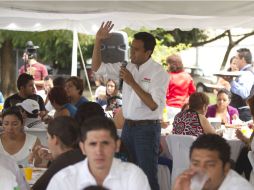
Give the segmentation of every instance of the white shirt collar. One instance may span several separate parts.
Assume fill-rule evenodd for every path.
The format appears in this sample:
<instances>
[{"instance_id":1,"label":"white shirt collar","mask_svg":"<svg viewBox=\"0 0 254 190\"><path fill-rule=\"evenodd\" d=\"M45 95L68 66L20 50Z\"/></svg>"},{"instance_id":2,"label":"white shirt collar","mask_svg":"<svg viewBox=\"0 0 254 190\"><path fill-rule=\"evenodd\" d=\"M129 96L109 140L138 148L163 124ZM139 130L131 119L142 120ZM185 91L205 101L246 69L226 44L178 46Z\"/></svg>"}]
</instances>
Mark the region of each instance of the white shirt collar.
<instances>
[{"instance_id":1,"label":"white shirt collar","mask_svg":"<svg viewBox=\"0 0 254 190\"><path fill-rule=\"evenodd\" d=\"M88 161L87 157L79 168L78 175L78 181L80 182L79 187L80 188L81 188L87 185L87 183L97 184L96 180L92 174L91 173L88 166ZM117 167L118 163L122 161L113 158L112 164L108 175L107 176L104 180L103 183L109 179L115 178L119 178L120 180L120 175L118 175L117 170L118 172Z\"/></svg>"}]
</instances>

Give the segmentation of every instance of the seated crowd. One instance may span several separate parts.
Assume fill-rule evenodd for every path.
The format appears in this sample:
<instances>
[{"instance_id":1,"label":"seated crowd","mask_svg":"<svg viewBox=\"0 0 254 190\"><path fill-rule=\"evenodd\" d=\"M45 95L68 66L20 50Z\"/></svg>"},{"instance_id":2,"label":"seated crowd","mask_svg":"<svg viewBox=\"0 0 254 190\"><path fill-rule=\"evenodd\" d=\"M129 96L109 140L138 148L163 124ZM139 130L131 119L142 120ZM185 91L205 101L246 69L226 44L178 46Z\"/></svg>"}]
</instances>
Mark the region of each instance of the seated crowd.
<instances>
[{"instance_id":1,"label":"seated crowd","mask_svg":"<svg viewBox=\"0 0 254 190\"><path fill-rule=\"evenodd\" d=\"M55 111L52 118L45 114L52 110L45 110L43 101L38 95L34 95L32 86L33 80L28 74L21 74L17 82L19 92L16 94L6 99L2 116L2 126L3 130L0 136L0 157L9 156L16 161L16 166L25 166L32 164L37 167L47 167L46 171L32 186L33 189L68 189L72 188L77 189L88 187L92 185L104 186L110 189L119 189L124 187L127 189L150 189L147 177L144 172L134 165L125 161L131 160L131 156L120 141L116 131L117 122L106 117L113 117L106 114L104 110L110 110L117 113L114 109L121 109L120 106L109 106L110 102L105 108L94 102L89 102L85 97L79 96L84 91L79 79L72 77L68 80L69 85L57 85L50 88L45 99L50 103ZM194 142L190 159L197 150L208 151L222 151L217 148L201 147L198 142L205 141L200 139L217 138L216 131L206 117L220 117L222 123L232 123L232 120L239 118L237 110L229 105L230 99L230 92L224 89L218 91L217 96L217 104L209 106L209 99L207 95L203 93L195 92L190 95L188 103L184 107L174 118L172 134L176 134L201 136ZM47 129L47 138L48 146L41 145L40 140L36 137L25 132L24 127L29 128L43 128ZM182 189L182 186L199 170L190 168L184 178L184 183L181 174L176 180L174 189ZM115 83L110 79L106 84L106 99L110 99L115 96L120 97ZM15 172L15 185L23 189L28 189L27 181L23 181L19 178L24 174ZM216 179L211 174L210 178L216 182L207 185L224 185L226 178ZM237 130L236 136L244 142L248 143L251 141L242 134L241 130ZM228 175L236 177L236 173L225 168L225 171ZM249 178L250 169L246 167L239 172L247 172L246 177ZM254 108L254 97L249 100L249 107ZM128 156L124 159L116 153L120 151ZM239 165L235 164L240 168L246 166ZM120 161L116 157L121 158L124 162ZM43 121L49 124L44 125Z\"/></svg>"}]
</instances>

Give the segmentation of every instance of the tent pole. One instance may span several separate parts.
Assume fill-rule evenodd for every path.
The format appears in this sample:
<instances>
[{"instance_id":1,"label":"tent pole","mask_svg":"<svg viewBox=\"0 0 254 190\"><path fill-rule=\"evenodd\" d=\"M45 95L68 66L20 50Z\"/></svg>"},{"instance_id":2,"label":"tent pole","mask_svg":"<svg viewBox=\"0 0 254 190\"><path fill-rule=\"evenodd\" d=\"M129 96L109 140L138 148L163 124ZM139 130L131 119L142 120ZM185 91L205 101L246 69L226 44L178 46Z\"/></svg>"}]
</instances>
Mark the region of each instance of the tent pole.
<instances>
[{"instance_id":1,"label":"tent pole","mask_svg":"<svg viewBox=\"0 0 254 190\"><path fill-rule=\"evenodd\" d=\"M72 63L71 72L71 76L77 76L77 50L78 36L77 31L75 28L73 31L73 39L72 54Z\"/></svg>"},{"instance_id":2,"label":"tent pole","mask_svg":"<svg viewBox=\"0 0 254 190\"><path fill-rule=\"evenodd\" d=\"M91 88L90 83L88 76L88 75L85 64L81 48L79 41L79 39L77 40L78 46L78 47L80 54L82 63L84 70L85 75L87 82L90 94L92 100L94 100Z\"/></svg>"}]
</instances>

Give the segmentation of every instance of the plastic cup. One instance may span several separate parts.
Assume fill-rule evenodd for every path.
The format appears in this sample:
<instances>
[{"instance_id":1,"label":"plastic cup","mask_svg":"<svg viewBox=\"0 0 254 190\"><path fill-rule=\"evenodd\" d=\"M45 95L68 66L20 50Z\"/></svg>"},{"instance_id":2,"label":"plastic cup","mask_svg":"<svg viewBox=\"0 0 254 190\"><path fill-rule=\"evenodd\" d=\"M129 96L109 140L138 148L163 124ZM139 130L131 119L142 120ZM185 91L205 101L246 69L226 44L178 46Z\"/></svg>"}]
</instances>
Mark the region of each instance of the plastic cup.
<instances>
[{"instance_id":1,"label":"plastic cup","mask_svg":"<svg viewBox=\"0 0 254 190\"><path fill-rule=\"evenodd\" d=\"M30 167L25 167L24 169L23 167L24 174L27 181L30 181L32 178L33 169Z\"/></svg>"},{"instance_id":2,"label":"plastic cup","mask_svg":"<svg viewBox=\"0 0 254 190\"><path fill-rule=\"evenodd\" d=\"M192 190L202 190L204 185L205 185L205 184L209 177L206 172L202 171L198 171L191 179L191 183L190 188Z\"/></svg>"}]
</instances>

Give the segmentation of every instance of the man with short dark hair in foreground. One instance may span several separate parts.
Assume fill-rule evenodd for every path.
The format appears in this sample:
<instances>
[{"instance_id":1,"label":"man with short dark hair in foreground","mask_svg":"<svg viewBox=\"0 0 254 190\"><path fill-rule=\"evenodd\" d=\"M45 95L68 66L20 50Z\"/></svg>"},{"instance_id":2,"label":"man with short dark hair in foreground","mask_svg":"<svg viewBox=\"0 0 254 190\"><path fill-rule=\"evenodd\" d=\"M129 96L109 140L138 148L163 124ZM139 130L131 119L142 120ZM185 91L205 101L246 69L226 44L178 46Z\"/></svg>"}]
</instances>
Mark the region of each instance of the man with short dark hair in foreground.
<instances>
[{"instance_id":1,"label":"man with short dark hair in foreground","mask_svg":"<svg viewBox=\"0 0 254 190\"><path fill-rule=\"evenodd\" d=\"M172 190L191 190L192 180L195 175L199 174L203 175L207 175L207 179L202 188L204 190L253 190L253 186L249 182L234 171L230 169L230 147L225 139L215 134L206 134L200 136L192 145L190 149L190 168L185 171L177 177Z\"/></svg>"},{"instance_id":2,"label":"man with short dark hair in foreground","mask_svg":"<svg viewBox=\"0 0 254 190\"><path fill-rule=\"evenodd\" d=\"M112 120L105 117L94 117L86 120L81 127L81 139L79 144L83 154L87 156L85 160L64 169L57 173L51 180L46 190L71 190L69 189L81 190L92 185L99 185L107 188L113 190L151 190L146 176L143 171L132 163L122 162L121 160L114 158L114 154L119 150L120 142L117 135L116 129Z\"/></svg>"}]
</instances>

